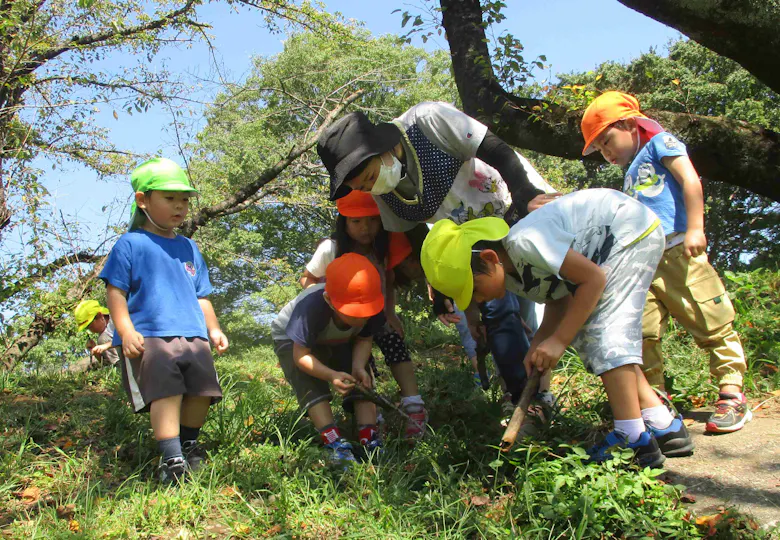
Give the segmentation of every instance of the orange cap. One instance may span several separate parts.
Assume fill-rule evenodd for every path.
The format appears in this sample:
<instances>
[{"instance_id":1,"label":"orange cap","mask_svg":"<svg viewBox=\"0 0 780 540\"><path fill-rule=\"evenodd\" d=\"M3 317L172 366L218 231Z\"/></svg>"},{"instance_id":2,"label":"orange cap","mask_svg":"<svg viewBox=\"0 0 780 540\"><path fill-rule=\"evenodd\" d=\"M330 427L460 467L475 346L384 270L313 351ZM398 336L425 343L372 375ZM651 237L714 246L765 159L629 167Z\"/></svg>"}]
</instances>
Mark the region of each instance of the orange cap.
<instances>
[{"instance_id":1,"label":"orange cap","mask_svg":"<svg viewBox=\"0 0 780 540\"><path fill-rule=\"evenodd\" d=\"M412 247L405 233L391 232L389 235L388 258L388 269L391 269L398 265L412 253Z\"/></svg>"},{"instance_id":2,"label":"orange cap","mask_svg":"<svg viewBox=\"0 0 780 540\"><path fill-rule=\"evenodd\" d=\"M365 318L373 316L383 310L385 301L382 292L380 275L375 266L364 256L354 253L348 253L337 258L327 266L325 288L332 305L337 311L347 316Z\"/></svg>"},{"instance_id":3,"label":"orange cap","mask_svg":"<svg viewBox=\"0 0 780 540\"><path fill-rule=\"evenodd\" d=\"M339 213L344 216L356 218L374 216L379 216L380 212L376 203L370 193L356 190L352 190L348 195L337 199L337 208Z\"/></svg>"},{"instance_id":4,"label":"orange cap","mask_svg":"<svg viewBox=\"0 0 780 540\"><path fill-rule=\"evenodd\" d=\"M596 149L592 147L592 143L607 127L618 121L633 117L637 119L637 123L648 131L651 136L664 131L660 124L646 117L639 109L639 102L635 97L618 91L608 91L598 97L587 107L581 121L581 129L586 143L581 154L586 155L593 153Z\"/></svg>"}]
</instances>

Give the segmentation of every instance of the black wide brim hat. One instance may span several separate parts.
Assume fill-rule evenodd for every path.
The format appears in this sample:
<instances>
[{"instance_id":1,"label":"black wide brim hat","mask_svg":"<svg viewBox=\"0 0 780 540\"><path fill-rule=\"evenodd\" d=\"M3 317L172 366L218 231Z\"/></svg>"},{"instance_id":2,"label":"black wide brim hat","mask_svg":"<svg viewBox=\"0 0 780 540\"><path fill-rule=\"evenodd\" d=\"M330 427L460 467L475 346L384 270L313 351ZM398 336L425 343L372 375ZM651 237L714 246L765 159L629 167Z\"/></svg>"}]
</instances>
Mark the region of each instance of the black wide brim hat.
<instances>
[{"instance_id":1,"label":"black wide brim hat","mask_svg":"<svg viewBox=\"0 0 780 540\"><path fill-rule=\"evenodd\" d=\"M399 128L391 123L373 124L362 112L354 112L345 116L328 128L320 137L317 146L317 151L330 176L330 200L335 200L348 194L352 190L343 184L346 176L365 160L373 156L389 151L399 143L401 135Z\"/></svg>"}]
</instances>

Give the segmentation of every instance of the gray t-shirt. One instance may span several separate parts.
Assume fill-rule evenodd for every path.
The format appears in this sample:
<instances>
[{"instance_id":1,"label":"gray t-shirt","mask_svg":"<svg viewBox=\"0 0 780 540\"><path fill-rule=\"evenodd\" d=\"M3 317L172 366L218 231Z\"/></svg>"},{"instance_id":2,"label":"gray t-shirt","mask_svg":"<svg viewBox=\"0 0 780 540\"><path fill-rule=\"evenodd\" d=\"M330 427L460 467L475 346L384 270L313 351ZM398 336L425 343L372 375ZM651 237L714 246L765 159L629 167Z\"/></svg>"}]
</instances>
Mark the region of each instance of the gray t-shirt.
<instances>
[{"instance_id":1,"label":"gray t-shirt","mask_svg":"<svg viewBox=\"0 0 780 540\"><path fill-rule=\"evenodd\" d=\"M560 276L560 269L569 248L581 254L600 266L612 251L625 248L661 224L656 215L644 205L622 193L611 189L590 189L571 193L541 207L516 223L502 242L519 275L519 280L507 274L506 287L510 291L540 303L561 298L574 291L577 286Z\"/></svg>"},{"instance_id":2,"label":"gray t-shirt","mask_svg":"<svg viewBox=\"0 0 780 540\"><path fill-rule=\"evenodd\" d=\"M115 331L115 327L112 320L110 319L104 331L97 337L97 344L100 345L113 342L113 338ZM104 363L108 363L112 365L116 364L119 360L117 349L115 347L111 347L103 353L103 357Z\"/></svg>"}]
</instances>

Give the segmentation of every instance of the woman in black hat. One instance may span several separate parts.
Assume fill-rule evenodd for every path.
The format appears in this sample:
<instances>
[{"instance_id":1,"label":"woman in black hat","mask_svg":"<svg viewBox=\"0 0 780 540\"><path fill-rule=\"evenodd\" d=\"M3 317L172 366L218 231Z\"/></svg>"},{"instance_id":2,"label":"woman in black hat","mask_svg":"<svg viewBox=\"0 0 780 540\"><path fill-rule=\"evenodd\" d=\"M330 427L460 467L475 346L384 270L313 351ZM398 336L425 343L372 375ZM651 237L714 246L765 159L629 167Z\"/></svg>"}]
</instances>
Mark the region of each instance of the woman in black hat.
<instances>
[{"instance_id":1,"label":"woman in black hat","mask_svg":"<svg viewBox=\"0 0 780 540\"><path fill-rule=\"evenodd\" d=\"M371 192L379 207L384 228L390 231L407 232L419 223L450 219L458 224L477 217L495 216L504 218L512 224L532 210L552 200L561 194L546 194L532 184L531 177L541 185L546 184L529 163L479 122L446 103L428 102L416 105L391 122L374 124L361 112L350 113L331 126L319 139L317 151L330 174L330 197L332 201L345 195L352 189ZM518 399L526 378L522 362L529 345L519 315L521 304L529 303L511 294L480 306L494 358L513 398ZM533 303L522 307L524 312L533 312Z\"/></svg>"}]
</instances>

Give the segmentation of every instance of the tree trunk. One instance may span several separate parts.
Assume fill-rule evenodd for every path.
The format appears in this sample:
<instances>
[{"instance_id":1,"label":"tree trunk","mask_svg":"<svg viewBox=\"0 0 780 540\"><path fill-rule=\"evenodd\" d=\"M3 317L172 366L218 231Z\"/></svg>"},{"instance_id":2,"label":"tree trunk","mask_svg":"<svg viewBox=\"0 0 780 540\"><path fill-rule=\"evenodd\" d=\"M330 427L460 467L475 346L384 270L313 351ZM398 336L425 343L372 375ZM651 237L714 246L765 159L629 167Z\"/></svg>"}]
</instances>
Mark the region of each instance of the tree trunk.
<instances>
[{"instance_id":1,"label":"tree trunk","mask_svg":"<svg viewBox=\"0 0 780 540\"><path fill-rule=\"evenodd\" d=\"M716 53L734 60L776 92L780 93L780 72L777 68L780 63L780 5L774 0L617 0L622 4L665 25L672 27Z\"/></svg>"},{"instance_id":2,"label":"tree trunk","mask_svg":"<svg viewBox=\"0 0 780 540\"><path fill-rule=\"evenodd\" d=\"M580 159L584 142L579 127L582 111L568 111L552 103L514 96L503 90L493 74L479 0L441 0L443 25L450 45L454 75L465 112L483 122L509 145L571 159ZM686 143L689 154L700 175L710 179L742 187L780 202L780 144L778 133L745 123L718 117L708 117L650 109L649 114ZM590 159L602 159L598 154Z\"/></svg>"}]
</instances>

